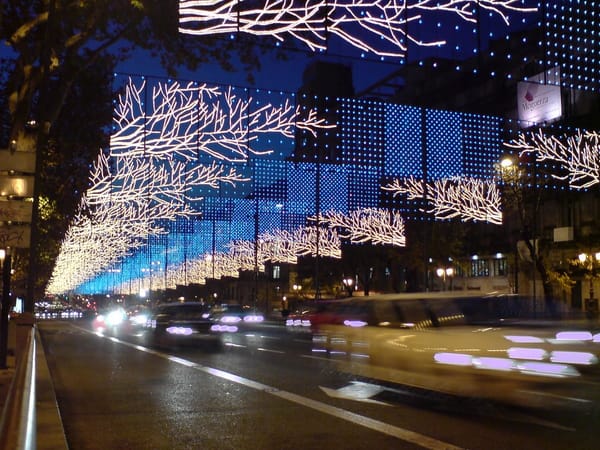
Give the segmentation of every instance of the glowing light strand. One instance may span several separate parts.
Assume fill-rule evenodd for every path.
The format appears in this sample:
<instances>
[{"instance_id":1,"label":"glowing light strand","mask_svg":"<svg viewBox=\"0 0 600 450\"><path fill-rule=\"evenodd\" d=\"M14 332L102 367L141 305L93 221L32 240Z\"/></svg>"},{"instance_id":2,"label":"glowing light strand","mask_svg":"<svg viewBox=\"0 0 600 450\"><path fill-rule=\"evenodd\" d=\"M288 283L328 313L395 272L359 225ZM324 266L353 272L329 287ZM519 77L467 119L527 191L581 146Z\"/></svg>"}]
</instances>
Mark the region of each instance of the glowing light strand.
<instances>
[{"instance_id":1,"label":"glowing light strand","mask_svg":"<svg viewBox=\"0 0 600 450\"><path fill-rule=\"evenodd\" d=\"M552 177L559 180L568 180L570 187L579 190L587 189L600 183L600 135L594 131L578 131L575 135L561 138L545 134L540 128L537 132L525 133L520 133L517 139L505 144L507 147L517 149L520 155L534 153L537 162L551 161L558 164L568 172L564 175L553 173Z\"/></svg>"},{"instance_id":2,"label":"glowing light strand","mask_svg":"<svg viewBox=\"0 0 600 450\"><path fill-rule=\"evenodd\" d=\"M144 109L142 93L146 85L145 81L137 85L130 79L115 109L115 126L117 130L111 137L111 157L117 157L124 154L129 157L180 158L184 161L195 161L201 153L221 161L237 162L246 161L250 155L268 155L272 150L257 151L251 147L260 134L276 133L292 139L297 128L304 129L315 135L318 129L334 128L335 124L328 124L325 119L318 118L316 110L311 109L304 113L299 105L294 106L288 98L279 106L269 104L259 105L250 97L242 99L236 95L232 87L224 89L191 82L184 86L177 82L160 83L152 88L152 103L148 110Z\"/></svg>"},{"instance_id":3,"label":"glowing light strand","mask_svg":"<svg viewBox=\"0 0 600 450\"><path fill-rule=\"evenodd\" d=\"M366 208L353 211L349 214L333 211L326 212L320 217L320 222L327 224L328 227L338 230L340 237L350 240L353 243L365 243L369 242L375 245L390 245L402 247L406 245L405 227L403 219L399 212L376 208ZM315 216L310 220L316 220Z\"/></svg>"},{"instance_id":4,"label":"glowing light strand","mask_svg":"<svg viewBox=\"0 0 600 450\"><path fill-rule=\"evenodd\" d=\"M335 36L355 48L381 56L402 57L406 55L408 41L422 47L445 45L446 41L442 39L424 41L409 32L408 24L415 28L419 26L423 16L442 13L453 15L466 22L477 23L477 8L487 10L489 14L499 17L502 22L509 26L509 12L534 13L537 8L523 6L522 0L419 0L410 2L405 0L311 0L306 1L288 0L265 0L261 2L242 2L238 0L209 0L203 1L179 0L179 31L184 34L201 35L244 33L262 36L271 36L281 43L288 36L298 40L312 51L326 51L328 36Z\"/></svg>"},{"instance_id":5,"label":"glowing light strand","mask_svg":"<svg viewBox=\"0 0 600 450\"><path fill-rule=\"evenodd\" d=\"M502 224L501 193L494 180L484 180L467 177L455 177L436 180L430 183L426 183L413 177L402 179L397 179L381 188L393 192L394 196L402 194L406 195L408 200L425 199L431 206L423 211L432 215L437 219L444 220L458 218L462 221L482 221L498 225Z\"/></svg>"}]
</instances>

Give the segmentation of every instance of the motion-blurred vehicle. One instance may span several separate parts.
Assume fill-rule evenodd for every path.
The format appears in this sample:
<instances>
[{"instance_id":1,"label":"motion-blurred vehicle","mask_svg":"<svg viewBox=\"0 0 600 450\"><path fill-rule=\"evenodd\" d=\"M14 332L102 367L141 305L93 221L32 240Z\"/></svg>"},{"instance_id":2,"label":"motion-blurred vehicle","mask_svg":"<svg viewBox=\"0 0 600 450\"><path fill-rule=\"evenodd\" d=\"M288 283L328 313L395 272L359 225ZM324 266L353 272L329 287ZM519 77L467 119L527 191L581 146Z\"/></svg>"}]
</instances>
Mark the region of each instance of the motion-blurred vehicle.
<instances>
[{"instance_id":1,"label":"motion-blurred vehicle","mask_svg":"<svg viewBox=\"0 0 600 450\"><path fill-rule=\"evenodd\" d=\"M125 310L120 306L110 306L100 311L94 318L92 322L92 326L95 331L102 333L111 332L115 333L127 326L127 315Z\"/></svg>"},{"instance_id":2,"label":"motion-blurred vehicle","mask_svg":"<svg viewBox=\"0 0 600 450\"><path fill-rule=\"evenodd\" d=\"M374 297L353 298L333 304L321 322L313 325L313 351L340 360L345 370L367 377L451 394L493 399L526 405L541 406L563 402L572 406L589 405L595 401L589 396L600 396L600 331L597 324L591 329L588 322L571 322L523 320L518 313L520 298L509 296L472 296L445 294L440 295L423 293L411 295L385 295Z\"/></svg>"},{"instance_id":3,"label":"motion-blurred vehicle","mask_svg":"<svg viewBox=\"0 0 600 450\"><path fill-rule=\"evenodd\" d=\"M332 321L332 314L336 313L335 303L340 301L338 299L333 301L316 301L310 304L304 305L290 313L287 317L285 323L287 331L298 332L310 332L321 323L326 323Z\"/></svg>"},{"instance_id":4,"label":"motion-blurred vehicle","mask_svg":"<svg viewBox=\"0 0 600 450\"><path fill-rule=\"evenodd\" d=\"M253 324L263 323L265 315L248 306L237 304L220 304L222 305L217 305L212 308L211 315L213 322L213 330L223 332L236 332L240 330L240 327L246 327Z\"/></svg>"},{"instance_id":5,"label":"motion-blurred vehicle","mask_svg":"<svg viewBox=\"0 0 600 450\"><path fill-rule=\"evenodd\" d=\"M205 343L214 347L220 345L220 334L212 329L214 323L211 317L211 312L209 307L203 303L197 302L186 302L182 303L168 303L159 305L155 307L146 323L145 337L149 343L161 347L170 347Z\"/></svg>"},{"instance_id":6,"label":"motion-blurred vehicle","mask_svg":"<svg viewBox=\"0 0 600 450\"><path fill-rule=\"evenodd\" d=\"M145 328L147 322L150 318L151 314L151 309L144 305L134 305L126 309L127 319L133 329Z\"/></svg>"}]
</instances>

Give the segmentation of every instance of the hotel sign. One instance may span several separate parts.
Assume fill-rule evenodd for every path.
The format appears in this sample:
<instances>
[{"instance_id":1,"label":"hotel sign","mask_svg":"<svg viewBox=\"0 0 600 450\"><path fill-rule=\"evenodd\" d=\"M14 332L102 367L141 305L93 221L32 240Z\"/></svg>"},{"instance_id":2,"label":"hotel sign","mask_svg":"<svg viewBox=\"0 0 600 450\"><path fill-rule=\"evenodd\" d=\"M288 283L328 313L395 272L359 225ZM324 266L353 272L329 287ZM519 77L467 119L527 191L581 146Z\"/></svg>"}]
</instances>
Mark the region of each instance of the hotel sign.
<instances>
[{"instance_id":1,"label":"hotel sign","mask_svg":"<svg viewBox=\"0 0 600 450\"><path fill-rule=\"evenodd\" d=\"M562 100L561 95L560 80L556 81L555 78L561 78L557 74L558 69L554 69L545 75L543 73L531 78L526 82L519 82L517 87L518 105L518 117L521 122L524 122L521 127L526 128L532 125L539 124L557 119L562 116Z\"/></svg>"}]
</instances>

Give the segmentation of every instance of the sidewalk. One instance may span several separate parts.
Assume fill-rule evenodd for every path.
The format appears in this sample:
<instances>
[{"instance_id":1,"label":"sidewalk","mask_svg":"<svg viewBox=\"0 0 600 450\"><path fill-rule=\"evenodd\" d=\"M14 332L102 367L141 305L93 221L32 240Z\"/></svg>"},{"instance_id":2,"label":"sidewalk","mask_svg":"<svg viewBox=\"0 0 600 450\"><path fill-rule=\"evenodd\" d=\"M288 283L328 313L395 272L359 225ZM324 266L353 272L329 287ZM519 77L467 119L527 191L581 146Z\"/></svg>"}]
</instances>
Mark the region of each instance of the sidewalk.
<instances>
[{"instance_id":1,"label":"sidewalk","mask_svg":"<svg viewBox=\"0 0 600 450\"><path fill-rule=\"evenodd\" d=\"M68 448L55 394L54 387L48 367L43 347L38 332L36 332L36 378L35 382L36 418L36 449L41 450L67 450ZM8 331L8 346L7 369L0 369L0 411L4 411L16 370L16 353L25 351L17 348L17 325L15 320L10 320Z\"/></svg>"}]
</instances>

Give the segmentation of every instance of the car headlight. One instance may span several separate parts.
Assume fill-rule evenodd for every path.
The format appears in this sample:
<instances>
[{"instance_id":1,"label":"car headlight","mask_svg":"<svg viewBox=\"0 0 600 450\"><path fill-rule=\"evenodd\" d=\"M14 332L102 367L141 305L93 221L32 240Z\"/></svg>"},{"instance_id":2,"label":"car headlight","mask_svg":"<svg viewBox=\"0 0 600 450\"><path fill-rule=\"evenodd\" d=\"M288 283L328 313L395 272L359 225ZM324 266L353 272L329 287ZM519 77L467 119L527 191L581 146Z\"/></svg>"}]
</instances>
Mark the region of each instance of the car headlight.
<instances>
[{"instance_id":1,"label":"car headlight","mask_svg":"<svg viewBox=\"0 0 600 450\"><path fill-rule=\"evenodd\" d=\"M121 324L124 320L124 316L123 312L116 310L108 313L105 320L107 325L114 326Z\"/></svg>"}]
</instances>

